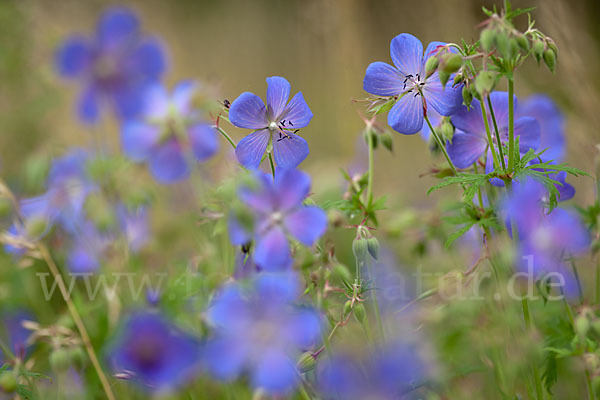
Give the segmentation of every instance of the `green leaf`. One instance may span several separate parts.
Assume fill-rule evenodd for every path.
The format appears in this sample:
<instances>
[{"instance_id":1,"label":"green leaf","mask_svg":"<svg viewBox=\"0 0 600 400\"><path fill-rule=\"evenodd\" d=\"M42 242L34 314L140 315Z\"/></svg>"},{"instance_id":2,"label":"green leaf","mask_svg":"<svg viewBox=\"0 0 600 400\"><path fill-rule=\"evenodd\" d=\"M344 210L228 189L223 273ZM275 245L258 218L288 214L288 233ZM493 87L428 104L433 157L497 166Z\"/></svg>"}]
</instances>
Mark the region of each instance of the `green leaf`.
<instances>
[{"instance_id":1,"label":"green leaf","mask_svg":"<svg viewBox=\"0 0 600 400\"><path fill-rule=\"evenodd\" d=\"M472 228L473 225L475 225L476 221L472 221L462 227L458 230L449 235L445 243L444 248L448 249L454 241L464 235L468 230Z\"/></svg>"},{"instance_id":2,"label":"green leaf","mask_svg":"<svg viewBox=\"0 0 600 400\"><path fill-rule=\"evenodd\" d=\"M388 111L393 107L397 100L397 99L392 97L387 101L383 103L376 105L369 110L375 114L379 114L384 113Z\"/></svg>"}]
</instances>

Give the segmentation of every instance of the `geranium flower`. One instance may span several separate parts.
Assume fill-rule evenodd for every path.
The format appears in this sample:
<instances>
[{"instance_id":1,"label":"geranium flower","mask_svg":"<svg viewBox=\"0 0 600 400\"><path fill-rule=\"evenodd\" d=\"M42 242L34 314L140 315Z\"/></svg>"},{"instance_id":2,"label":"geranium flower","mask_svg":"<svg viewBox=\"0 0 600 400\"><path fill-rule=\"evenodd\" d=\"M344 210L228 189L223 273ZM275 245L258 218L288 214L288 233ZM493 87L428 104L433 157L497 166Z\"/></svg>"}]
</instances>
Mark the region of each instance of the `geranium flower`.
<instances>
[{"instance_id":1,"label":"geranium flower","mask_svg":"<svg viewBox=\"0 0 600 400\"><path fill-rule=\"evenodd\" d=\"M249 92L242 93L231 105L229 112L229 120L236 127L256 130L239 142L235 151L238 161L246 168L255 169L259 166L263 155L271 142L275 163L282 168L295 168L306 158L309 153L308 145L305 139L296 134L299 129L307 126L312 118L313 114L306 103L301 92L297 93L288 104L290 89L290 83L282 77L275 76L266 79L268 85L266 105L258 96Z\"/></svg>"},{"instance_id":2,"label":"geranium flower","mask_svg":"<svg viewBox=\"0 0 600 400\"><path fill-rule=\"evenodd\" d=\"M273 395L285 395L290 393L301 380L296 365L299 355L313 346L321 338L321 318L313 308L297 304L301 292L298 279L292 272L282 274L260 274L251 283L249 288L237 283L230 284L224 287L212 303L207 314L208 320L214 327L213 337L209 339L205 352L207 366L216 377L223 380L231 380L237 378L244 370L250 374L252 386L260 388Z\"/></svg>"},{"instance_id":3,"label":"geranium flower","mask_svg":"<svg viewBox=\"0 0 600 400\"><path fill-rule=\"evenodd\" d=\"M120 118L129 118L141 111L145 90L149 84L158 81L165 69L165 61L162 48L156 39L141 34L137 17L131 10L123 7L115 7L107 9L100 18L94 37L73 35L60 46L56 53L56 66L59 74L65 78L79 81L82 87L78 105L78 113L81 119L92 124L99 119L101 102L110 103Z\"/></svg>"},{"instance_id":4,"label":"geranium flower","mask_svg":"<svg viewBox=\"0 0 600 400\"><path fill-rule=\"evenodd\" d=\"M283 269L291 263L288 235L307 246L311 246L325 232L327 225L327 217L323 210L315 206L303 206L303 200L308 196L310 189L310 178L306 173L293 169L289 170L278 170L274 179L269 175L260 173L256 174L256 188L244 187L239 191L240 200L253 212L254 220L253 229L249 229L232 217L229 223L230 237L233 244L238 245L245 245L253 239L257 242L254 253L254 260L256 264L264 269Z\"/></svg>"},{"instance_id":5,"label":"geranium flower","mask_svg":"<svg viewBox=\"0 0 600 400\"><path fill-rule=\"evenodd\" d=\"M9 311L3 312L0 321L2 323L0 329L0 336L5 339L14 356L24 361L27 357L30 345L27 341L32 332L23 327L23 321L35 321L35 318L28 312L19 310L17 311ZM6 358L1 349L0 350L0 366L4 363Z\"/></svg>"},{"instance_id":6,"label":"geranium flower","mask_svg":"<svg viewBox=\"0 0 600 400\"><path fill-rule=\"evenodd\" d=\"M552 100L548 96L541 94L535 94L520 102L516 108L516 118L527 116L535 118L538 122L540 126L540 141L539 150L548 149L541 155L542 161L553 161L559 163L563 161L566 148L566 143L564 129L565 125L564 116L560 110Z\"/></svg>"},{"instance_id":7,"label":"geranium flower","mask_svg":"<svg viewBox=\"0 0 600 400\"><path fill-rule=\"evenodd\" d=\"M196 374L199 364L201 348L200 343L192 336L183 332L159 314L148 311L138 311L127 318L122 324L121 331L112 345L109 354L109 359L115 372L121 376L143 385L147 389L154 391L169 391L187 382Z\"/></svg>"},{"instance_id":8,"label":"geranium flower","mask_svg":"<svg viewBox=\"0 0 600 400\"><path fill-rule=\"evenodd\" d=\"M462 104L462 84L454 87L450 84L443 86L437 71L427 78L425 74L425 64L428 58L435 53L437 48L446 44L442 42L431 42L423 53L423 46L420 40L408 33L402 33L391 40L390 51L394 67L384 62L374 62L368 66L363 83L364 90L377 96L392 97L399 98L388 114L388 124L395 130L403 134L414 134L422 130L424 119L424 113L430 106L440 114L446 116L454 114Z\"/></svg>"},{"instance_id":9,"label":"geranium flower","mask_svg":"<svg viewBox=\"0 0 600 400\"><path fill-rule=\"evenodd\" d=\"M486 164L487 172L491 172L493 168L486 131L482 115L480 102L474 98L469 109L464 106L450 118L456 130L451 143L447 145L448 154L457 168L468 168L488 150L489 155ZM526 153L530 148L538 149L540 141L540 127L537 121L531 117L521 117L514 120L514 130L515 138L520 137L519 141L520 153ZM508 97L506 92L497 91L490 94L490 98L493 108L501 140L503 144L508 142ZM490 113L488 109L488 119L493 141L492 145L497 149L496 138ZM517 101L515 96L514 102L515 106Z\"/></svg>"},{"instance_id":10,"label":"geranium flower","mask_svg":"<svg viewBox=\"0 0 600 400\"><path fill-rule=\"evenodd\" d=\"M216 153L219 147L218 136L214 128L202 120L199 114L192 106L192 100L197 88L195 82L185 81L176 86L171 97L162 86L157 85L148 91L144 110L140 118L125 121L122 128L122 144L125 154L134 161L148 163L152 175L161 183L173 183L187 178L190 173L189 163L186 159L188 152L198 161L205 161Z\"/></svg>"}]
</instances>

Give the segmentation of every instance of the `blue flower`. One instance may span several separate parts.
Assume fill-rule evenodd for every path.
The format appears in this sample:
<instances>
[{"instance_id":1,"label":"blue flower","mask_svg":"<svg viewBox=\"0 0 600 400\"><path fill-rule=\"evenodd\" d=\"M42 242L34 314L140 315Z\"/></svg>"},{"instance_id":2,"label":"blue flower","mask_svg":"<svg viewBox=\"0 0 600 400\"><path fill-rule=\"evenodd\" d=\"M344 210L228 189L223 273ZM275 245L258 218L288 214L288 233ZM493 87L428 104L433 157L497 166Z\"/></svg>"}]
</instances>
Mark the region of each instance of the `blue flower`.
<instances>
[{"instance_id":1,"label":"blue flower","mask_svg":"<svg viewBox=\"0 0 600 400\"><path fill-rule=\"evenodd\" d=\"M474 98L469 109L464 106L450 118L456 130L451 142L447 147L448 152L455 166L459 168L468 168L487 152L486 171L490 173L493 169L492 154L489 148L486 131L482 115L480 102ZM540 141L540 126L534 118L525 116L515 119L514 124L514 135L519 137L520 152L525 153L531 148L538 149ZM502 144L508 143L508 97L506 92L497 92L490 93L490 98L493 108ZM498 145L495 135L491 116L488 109L488 120L492 135L493 145L497 150ZM515 96L514 105L518 104Z\"/></svg>"},{"instance_id":2,"label":"blue flower","mask_svg":"<svg viewBox=\"0 0 600 400\"><path fill-rule=\"evenodd\" d=\"M116 209L118 219L121 231L125 237L129 248L133 252L137 252L150 240L150 231L148 213L148 209L142 206L135 209L131 209L122 204L117 204Z\"/></svg>"},{"instance_id":3,"label":"blue flower","mask_svg":"<svg viewBox=\"0 0 600 400\"><path fill-rule=\"evenodd\" d=\"M238 161L246 168L255 169L259 166L263 156L270 142L272 144L273 154L276 164L281 168L295 168L309 155L308 145L305 139L296 134L298 129L306 127L309 123L313 116L300 91L288 102L291 87L289 82L282 77L274 76L266 79L268 85L266 105L258 96L249 92L242 93L231 105L229 112L229 120L235 126L242 128L255 130L238 143L235 151Z\"/></svg>"},{"instance_id":4,"label":"blue flower","mask_svg":"<svg viewBox=\"0 0 600 400\"><path fill-rule=\"evenodd\" d=\"M100 232L92 222L86 220L81 222L72 234L73 242L67 256L67 264L71 272L78 273L91 273L97 271L100 267L102 258L115 238L111 233L104 232Z\"/></svg>"},{"instance_id":5,"label":"blue flower","mask_svg":"<svg viewBox=\"0 0 600 400\"><path fill-rule=\"evenodd\" d=\"M545 150L541 157L543 161L563 162L566 149L566 143L564 130L565 126L564 116L554 102L548 96L540 94L536 94L531 96L519 103L516 109L516 118L527 116L535 118L538 122L540 126L540 141L539 150Z\"/></svg>"},{"instance_id":6,"label":"blue flower","mask_svg":"<svg viewBox=\"0 0 600 400\"><path fill-rule=\"evenodd\" d=\"M136 382L153 391L169 391L189 381L197 373L201 352L200 343L192 336L181 331L159 314L147 311L139 311L129 316L123 323L119 334L109 351L109 359L115 372Z\"/></svg>"},{"instance_id":7,"label":"blue flower","mask_svg":"<svg viewBox=\"0 0 600 400\"><path fill-rule=\"evenodd\" d=\"M100 18L94 37L74 35L67 39L56 52L56 67L60 75L65 78L79 81L82 87L78 107L78 113L81 119L89 123L96 123L100 114L101 102L110 103L120 118L129 118L141 111L145 90L148 84L158 81L165 69L166 65L162 48L155 38L143 36L140 31L138 17L130 10L123 7L115 7L107 9Z\"/></svg>"},{"instance_id":8,"label":"blue flower","mask_svg":"<svg viewBox=\"0 0 600 400\"><path fill-rule=\"evenodd\" d=\"M384 400L395 400L409 398L409 394L426 378L426 367L424 362L415 347L406 342L396 339L380 346L373 352L368 353L362 357L357 357L341 351L320 363L317 370L318 385L326 400L333 399L355 400L373 398Z\"/></svg>"},{"instance_id":9,"label":"blue flower","mask_svg":"<svg viewBox=\"0 0 600 400\"><path fill-rule=\"evenodd\" d=\"M233 217L229 221L230 238L234 245L245 245L253 239L257 242L254 253L254 260L259 267L270 270L285 268L291 264L289 236L294 238L306 246L311 246L325 232L327 225L327 217L323 210L315 206L303 206L303 200L308 196L310 189L310 177L305 173L298 170L291 169L287 170L278 170L274 180L267 174L257 173L255 188L243 187L239 192L240 199L252 212L255 217L253 231L249 230Z\"/></svg>"},{"instance_id":10,"label":"blue flower","mask_svg":"<svg viewBox=\"0 0 600 400\"><path fill-rule=\"evenodd\" d=\"M295 364L299 355L313 346L321 336L321 318L313 308L297 305L301 291L297 276L291 273L282 274L260 274L252 282L248 289L240 284L234 283L225 286L212 303L207 314L209 322L214 326L214 335L207 343L205 356L208 367L216 378L224 380L233 380L244 371L249 371L252 385L256 388L261 388L273 395L288 395L296 386L301 378Z\"/></svg>"},{"instance_id":11,"label":"blue flower","mask_svg":"<svg viewBox=\"0 0 600 400\"><path fill-rule=\"evenodd\" d=\"M29 312L21 311L11 311L9 312L3 312L2 316L0 319L2 323L0 330L0 335L6 339L7 344L14 356L22 360L26 360L30 345L27 341L31 334L32 333L23 326L23 321L35 321L34 317ZM5 360L5 356L0 348L0 367Z\"/></svg>"},{"instance_id":12,"label":"blue flower","mask_svg":"<svg viewBox=\"0 0 600 400\"><path fill-rule=\"evenodd\" d=\"M216 153L219 147L218 136L214 128L202 121L196 110L192 106L192 100L197 88L195 82L185 81L176 86L171 97L161 85L154 85L148 92L143 114L139 118L126 121L122 128L122 144L125 154L134 161L148 163L151 173L161 183L173 183L187 178L191 172L186 158L188 150L197 161L205 161Z\"/></svg>"},{"instance_id":13,"label":"blue flower","mask_svg":"<svg viewBox=\"0 0 600 400\"><path fill-rule=\"evenodd\" d=\"M543 201L546 197L547 193L542 185L532 180L528 180L513 186L513 193L505 199L502 205L502 211L511 231L511 227L514 223L519 235L518 247L519 251L517 263L524 272L532 272L535 278L542 278L548 274L560 274L564 280L566 294L573 294L576 283L575 279L569 269L565 264L565 260L569 257L573 257L586 253L590 242L589 234L582 222L577 216L566 210L557 208L548 214Z\"/></svg>"},{"instance_id":14,"label":"blue flower","mask_svg":"<svg viewBox=\"0 0 600 400\"><path fill-rule=\"evenodd\" d=\"M364 91L378 96L399 98L388 114L388 124L395 130L403 134L414 134L420 131L423 126L425 110L430 106L440 114L446 116L454 114L462 104L462 85L443 87L437 71L427 78L425 74L425 64L428 58L436 53L439 47L447 45L442 42L431 42L427 47L424 54L421 41L409 33L403 33L392 39L390 47L391 56L394 66L381 62L374 62L368 66L363 83Z\"/></svg>"}]
</instances>

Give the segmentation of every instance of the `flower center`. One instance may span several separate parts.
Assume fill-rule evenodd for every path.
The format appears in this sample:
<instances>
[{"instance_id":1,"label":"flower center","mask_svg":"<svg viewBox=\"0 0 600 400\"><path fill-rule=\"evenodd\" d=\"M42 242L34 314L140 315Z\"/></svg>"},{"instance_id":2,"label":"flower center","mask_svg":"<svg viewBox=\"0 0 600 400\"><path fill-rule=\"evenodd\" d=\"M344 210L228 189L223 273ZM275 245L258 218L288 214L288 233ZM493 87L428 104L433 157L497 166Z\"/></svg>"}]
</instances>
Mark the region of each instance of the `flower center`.
<instances>
[{"instance_id":1,"label":"flower center","mask_svg":"<svg viewBox=\"0 0 600 400\"><path fill-rule=\"evenodd\" d=\"M267 128L273 133L277 132L279 136L276 140L279 142L285 139L292 139L291 133L295 134L300 130L294 128L293 121L284 119L278 122L276 121L271 121Z\"/></svg>"},{"instance_id":2,"label":"flower center","mask_svg":"<svg viewBox=\"0 0 600 400\"><path fill-rule=\"evenodd\" d=\"M405 93L415 92L414 96L420 95L423 87L425 84L425 78L423 78L418 74L414 75L410 74L405 76L404 83L403 90L409 89Z\"/></svg>"}]
</instances>

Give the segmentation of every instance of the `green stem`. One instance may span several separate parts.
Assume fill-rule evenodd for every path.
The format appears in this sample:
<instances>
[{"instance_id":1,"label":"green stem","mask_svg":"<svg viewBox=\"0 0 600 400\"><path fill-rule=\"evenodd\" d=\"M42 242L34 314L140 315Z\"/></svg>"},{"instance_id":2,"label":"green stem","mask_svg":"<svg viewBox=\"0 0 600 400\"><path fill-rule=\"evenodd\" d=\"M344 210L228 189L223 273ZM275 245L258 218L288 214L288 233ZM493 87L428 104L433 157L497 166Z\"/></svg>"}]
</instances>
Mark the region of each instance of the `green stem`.
<instances>
[{"instance_id":1,"label":"green stem","mask_svg":"<svg viewBox=\"0 0 600 400\"><path fill-rule=\"evenodd\" d=\"M234 150L235 149L237 148L236 144L230 136L221 128L217 126L216 127L216 128L223 137L230 143Z\"/></svg>"},{"instance_id":2,"label":"green stem","mask_svg":"<svg viewBox=\"0 0 600 400\"><path fill-rule=\"evenodd\" d=\"M275 175L275 168L272 154L270 151L268 154L268 157L272 173L274 179Z\"/></svg>"},{"instance_id":3,"label":"green stem","mask_svg":"<svg viewBox=\"0 0 600 400\"><path fill-rule=\"evenodd\" d=\"M493 141L489 124L489 119L488 121L485 102L480 102L482 116L484 123L486 131L487 139L489 146L489 148L492 153L494 167L500 166L500 161L499 163L498 157L495 150L495 146L493 145Z\"/></svg>"},{"instance_id":4,"label":"green stem","mask_svg":"<svg viewBox=\"0 0 600 400\"><path fill-rule=\"evenodd\" d=\"M426 114L425 113L424 118L428 125L432 134L434 137L436 141L438 146L444 155L450 167L450 168L455 176L458 175L456 168L450 158L443 142L431 124Z\"/></svg>"},{"instance_id":5,"label":"green stem","mask_svg":"<svg viewBox=\"0 0 600 400\"><path fill-rule=\"evenodd\" d=\"M596 304L600 304L600 258L596 265L595 276L595 302Z\"/></svg>"},{"instance_id":6,"label":"green stem","mask_svg":"<svg viewBox=\"0 0 600 400\"><path fill-rule=\"evenodd\" d=\"M509 141L508 168L511 172L514 168L514 154L515 150L514 148L515 144L514 133L514 83L513 78L508 78L508 107Z\"/></svg>"},{"instance_id":7,"label":"green stem","mask_svg":"<svg viewBox=\"0 0 600 400\"><path fill-rule=\"evenodd\" d=\"M503 148L496 119L495 114L493 110L493 106L490 99L489 95L485 97L487 97L487 101L494 128L497 143L498 143L499 156L501 161L502 167L504 169L506 169L505 161L503 152Z\"/></svg>"},{"instance_id":8,"label":"green stem","mask_svg":"<svg viewBox=\"0 0 600 400\"><path fill-rule=\"evenodd\" d=\"M533 369L534 380L535 382L536 396L538 400L544 400L544 393L541 378L537 366L534 360ZM522 304L523 314L527 331L532 330L532 323L530 314L528 301L526 296L522 296Z\"/></svg>"},{"instance_id":9,"label":"green stem","mask_svg":"<svg viewBox=\"0 0 600 400\"><path fill-rule=\"evenodd\" d=\"M299 387L299 389L301 396L303 400L311 400L311 398L307 392L304 386L304 384L301 384Z\"/></svg>"},{"instance_id":10,"label":"green stem","mask_svg":"<svg viewBox=\"0 0 600 400\"><path fill-rule=\"evenodd\" d=\"M372 190L373 184L373 173L374 169L373 154L374 151L373 146L373 136L372 138L373 133L369 131L367 137L368 135L368 164L369 168L368 172L367 195L367 209L369 209L372 204L373 200L373 194Z\"/></svg>"}]
</instances>

